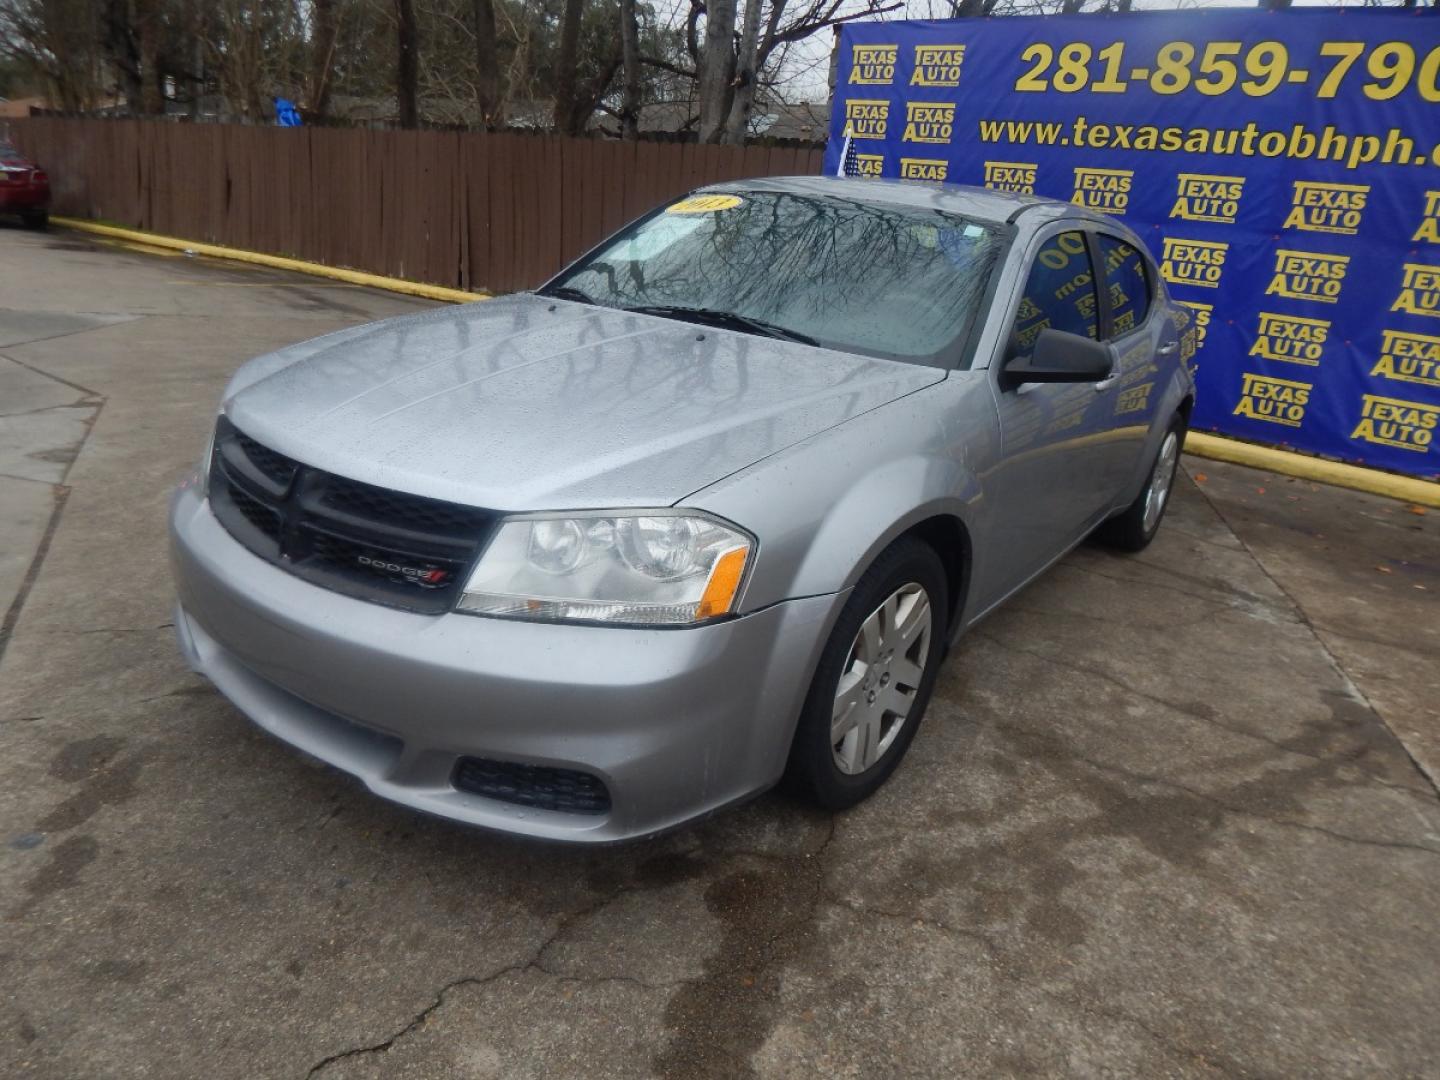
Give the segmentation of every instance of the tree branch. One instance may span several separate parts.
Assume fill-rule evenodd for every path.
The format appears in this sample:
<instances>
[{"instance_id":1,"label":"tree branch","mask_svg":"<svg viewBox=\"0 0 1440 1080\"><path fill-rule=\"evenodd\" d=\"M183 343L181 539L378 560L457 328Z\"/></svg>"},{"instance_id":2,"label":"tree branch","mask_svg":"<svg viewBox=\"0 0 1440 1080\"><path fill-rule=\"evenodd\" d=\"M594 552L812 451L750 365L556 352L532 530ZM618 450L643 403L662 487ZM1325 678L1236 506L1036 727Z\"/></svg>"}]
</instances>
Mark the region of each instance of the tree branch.
<instances>
[{"instance_id":1,"label":"tree branch","mask_svg":"<svg viewBox=\"0 0 1440 1080\"><path fill-rule=\"evenodd\" d=\"M642 64L672 73L685 78L692 79L696 78L696 71L692 69L687 70L660 58L642 55L640 59Z\"/></svg>"}]
</instances>

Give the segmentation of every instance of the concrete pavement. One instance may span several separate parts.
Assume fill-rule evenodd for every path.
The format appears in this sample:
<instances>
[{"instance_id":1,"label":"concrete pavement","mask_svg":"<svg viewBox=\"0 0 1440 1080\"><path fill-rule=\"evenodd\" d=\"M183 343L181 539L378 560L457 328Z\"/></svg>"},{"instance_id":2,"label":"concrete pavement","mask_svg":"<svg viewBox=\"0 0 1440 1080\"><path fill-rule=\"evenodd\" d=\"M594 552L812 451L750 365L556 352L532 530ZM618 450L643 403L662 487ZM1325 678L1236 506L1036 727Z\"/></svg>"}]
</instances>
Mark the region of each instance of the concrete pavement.
<instances>
[{"instance_id":1,"label":"concrete pavement","mask_svg":"<svg viewBox=\"0 0 1440 1080\"><path fill-rule=\"evenodd\" d=\"M341 326L424 306L398 297L231 265L131 253L62 234L0 233L0 613L0 863L0 1075L21 1077L1168 1076L1424 1076L1440 1058L1439 803L1431 778L1440 772L1440 529L1400 504L1194 460L1159 540L1137 558L1083 547L971 636L946 664L930 715L896 778L870 803L832 819L775 796L660 841L594 852L481 835L392 807L259 733L182 664L172 643L163 510L169 489L200 451L225 377L248 356Z\"/></svg>"}]
</instances>

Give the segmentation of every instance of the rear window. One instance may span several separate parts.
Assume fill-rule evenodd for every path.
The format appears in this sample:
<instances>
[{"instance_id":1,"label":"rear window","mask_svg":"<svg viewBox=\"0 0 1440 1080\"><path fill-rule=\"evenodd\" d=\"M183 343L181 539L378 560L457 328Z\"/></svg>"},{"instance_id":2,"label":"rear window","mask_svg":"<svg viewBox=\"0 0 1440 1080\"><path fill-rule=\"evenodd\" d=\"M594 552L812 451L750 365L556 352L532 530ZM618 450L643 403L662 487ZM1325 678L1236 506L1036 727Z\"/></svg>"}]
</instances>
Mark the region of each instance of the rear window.
<instances>
[{"instance_id":1,"label":"rear window","mask_svg":"<svg viewBox=\"0 0 1440 1080\"><path fill-rule=\"evenodd\" d=\"M1119 337L1142 325L1149 314L1151 289L1144 257L1134 246L1122 240L1100 233L1097 238L1105 271L1105 283L1109 298L1112 316L1112 337Z\"/></svg>"}]
</instances>

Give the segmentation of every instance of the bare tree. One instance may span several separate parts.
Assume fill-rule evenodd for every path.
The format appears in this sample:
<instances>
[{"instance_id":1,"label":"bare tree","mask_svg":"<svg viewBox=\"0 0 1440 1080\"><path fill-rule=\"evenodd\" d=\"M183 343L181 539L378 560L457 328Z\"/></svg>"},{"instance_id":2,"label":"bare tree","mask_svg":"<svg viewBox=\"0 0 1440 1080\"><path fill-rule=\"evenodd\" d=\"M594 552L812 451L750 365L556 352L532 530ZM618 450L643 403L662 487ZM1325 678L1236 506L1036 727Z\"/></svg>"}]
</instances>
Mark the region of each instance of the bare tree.
<instances>
[{"instance_id":1,"label":"bare tree","mask_svg":"<svg viewBox=\"0 0 1440 1080\"><path fill-rule=\"evenodd\" d=\"M586 0L565 0L558 43L548 85L552 92L554 129L565 134L582 134L609 91L623 60L623 30L617 7L610 4L587 6Z\"/></svg>"},{"instance_id":2,"label":"bare tree","mask_svg":"<svg viewBox=\"0 0 1440 1080\"><path fill-rule=\"evenodd\" d=\"M700 108L699 138L702 143L720 142L725 133L725 123L733 96L735 57L733 42L736 12L736 0L708 0L706 7L706 25L698 72L698 92Z\"/></svg>"},{"instance_id":3,"label":"bare tree","mask_svg":"<svg viewBox=\"0 0 1440 1080\"><path fill-rule=\"evenodd\" d=\"M558 52L554 75L553 100L553 122L556 131L569 132L574 114L577 96L578 50L581 20L584 13L584 0L564 0L559 33Z\"/></svg>"},{"instance_id":4,"label":"bare tree","mask_svg":"<svg viewBox=\"0 0 1440 1080\"><path fill-rule=\"evenodd\" d=\"M413 0L394 0L397 24L397 45L396 90L398 117L401 127L408 129L418 127L419 119L417 84L418 70L419 35Z\"/></svg>"},{"instance_id":5,"label":"bare tree","mask_svg":"<svg viewBox=\"0 0 1440 1080\"><path fill-rule=\"evenodd\" d=\"M312 17L310 51L310 82L307 96L309 107L316 116L323 119L328 113L332 89L334 60L339 32L339 22L336 0L312 0Z\"/></svg>"},{"instance_id":6,"label":"bare tree","mask_svg":"<svg viewBox=\"0 0 1440 1080\"><path fill-rule=\"evenodd\" d=\"M705 117L707 104L721 111L724 141L735 144L745 142L755 98L760 89L775 82L775 67L790 47L823 30L859 19L875 19L903 7L899 0L803 0L793 8L790 0L746 0L745 16L738 39L738 49L730 52L729 77L719 96L705 81L703 69L699 88L702 142L706 137ZM708 50L711 40L707 21L706 45Z\"/></svg>"},{"instance_id":7,"label":"bare tree","mask_svg":"<svg viewBox=\"0 0 1440 1080\"><path fill-rule=\"evenodd\" d=\"M253 121L266 116L265 102L276 93L298 96L308 76L310 57L299 9L294 4L277 0L213 0L203 7L204 67L233 112Z\"/></svg>"},{"instance_id":8,"label":"bare tree","mask_svg":"<svg viewBox=\"0 0 1440 1080\"><path fill-rule=\"evenodd\" d=\"M812 37L852 20L892 17L902 0L0 0L0 58L17 86L35 86L67 110L92 108L115 88L134 112L158 113L187 97L194 116L206 91L218 91L234 114L255 121L268 115L268 100L278 94L302 100L316 118L339 112L342 95L363 115L376 115L375 101L395 94L401 125L416 126L423 110L433 120L484 125L552 123L559 132L582 133L597 112L616 119L610 130L625 138L638 138L642 108L661 104L678 113L676 127L710 142L742 143L755 128L755 117L816 88L825 59ZM904 0L906 15L940 17L1129 10L1132 0ZM1377 5L1431 6L1430 0L1366 0ZM1288 0L1253 0L1264 7L1283 6ZM395 56L395 67L374 58Z\"/></svg>"},{"instance_id":9,"label":"bare tree","mask_svg":"<svg viewBox=\"0 0 1440 1080\"><path fill-rule=\"evenodd\" d=\"M138 107L142 94L142 72L140 51L131 13L131 5L128 0L105 0L105 46L128 104L132 107Z\"/></svg>"},{"instance_id":10,"label":"bare tree","mask_svg":"<svg viewBox=\"0 0 1440 1080\"><path fill-rule=\"evenodd\" d=\"M165 74L160 65L163 27L160 5L156 0L133 0L132 9L139 46L141 82L141 89L138 111L148 114L162 114L165 107ZM136 108L136 102L131 102L132 110Z\"/></svg>"},{"instance_id":11,"label":"bare tree","mask_svg":"<svg viewBox=\"0 0 1440 1080\"><path fill-rule=\"evenodd\" d=\"M476 84L476 101L483 125L494 126L499 118L502 94L500 65L498 56L495 12L492 0L473 0L473 14L477 71Z\"/></svg>"},{"instance_id":12,"label":"bare tree","mask_svg":"<svg viewBox=\"0 0 1440 1080\"><path fill-rule=\"evenodd\" d=\"M623 74L620 116L622 138L629 140L638 140L642 87L642 76L636 0L619 0Z\"/></svg>"},{"instance_id":13,"label":"bare tree","mask_svg":"<svg viewBox=\"0 0 1440 1080\"><path fill-rule=\"evenodd\" d=\"M0 58L15 66L37 90L44 90L58 106L68 111L88 109L97 103L105 86L102 13L91 0L0 0Z\"/></svg>"},{"instance_id":14,"label":"bare tree","mask_svg":"<svg viewBox=\"0 0 1440 1080\"><path fill-rule=\"evenodd\" d=\"M220 91L232 110L238 111L245 118L256 119L264 115L261 97L264 82L264 41L262 33L245 0L223 0L215 6L207 35L207 52L216 75Z\"/></svg>"},{"instance_id":15,"label":"bare tree","mask_svg":"<svg viewBox=\"0 0 1440 1080\"><path fill-rule=\"evenodd\" d=\"M750 117L760 74L757 68L761 16L764 0L746 0L734 77L732 82L733 94L726 121L725 142L742 146L748 132Z\"/></svg>"}]
</instances>

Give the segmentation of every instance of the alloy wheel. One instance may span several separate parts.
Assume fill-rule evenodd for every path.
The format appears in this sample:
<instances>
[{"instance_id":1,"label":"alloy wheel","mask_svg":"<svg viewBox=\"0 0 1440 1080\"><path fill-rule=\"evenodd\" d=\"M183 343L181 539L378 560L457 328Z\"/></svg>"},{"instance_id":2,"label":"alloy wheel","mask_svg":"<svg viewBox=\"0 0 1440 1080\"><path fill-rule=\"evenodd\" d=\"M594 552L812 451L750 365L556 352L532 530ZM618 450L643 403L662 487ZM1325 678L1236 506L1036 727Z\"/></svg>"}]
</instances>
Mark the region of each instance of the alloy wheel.
<instances>
[{"instance_id":1,"label":"alloy wheel","mask_svg":"<svg viewBox=\"0 0 1440 1080\"><path fill-rule=\"evenodd\" d=\"M831 743L835 766L846 775L858 775L872 768L892 746L914 707L928 658L932 628L932 612L929 596L921 585L911 582L895 590L861 624L837 684L831 723Z\"/></svg>"},{"instance_id":2,"label":"alloy wheel","mask_svg":"<svg viewBox=\"0 0 1440 1080\"><path fill-rule=\"evenodd\" d=\"M1179 440L1176 433L1172 430L1166 434L1147 489L1143 521L1144 529L1147 535L1156 527L1170 494L1177 466Z\"/></svg>"}]
</instances>

